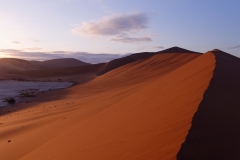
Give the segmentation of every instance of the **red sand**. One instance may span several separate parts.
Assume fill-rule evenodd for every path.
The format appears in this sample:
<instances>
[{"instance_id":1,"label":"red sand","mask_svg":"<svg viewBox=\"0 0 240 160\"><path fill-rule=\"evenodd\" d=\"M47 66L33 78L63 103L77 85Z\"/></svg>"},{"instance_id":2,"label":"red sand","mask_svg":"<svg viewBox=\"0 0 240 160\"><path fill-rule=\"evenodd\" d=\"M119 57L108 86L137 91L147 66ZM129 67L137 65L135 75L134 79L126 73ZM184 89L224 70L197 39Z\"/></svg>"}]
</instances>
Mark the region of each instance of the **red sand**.
<instances>
[{"instance_id":1,"label":"red sand","mask_svg":"<svg viewBox=\"0 0 240 160\"><path fill-rule=\"evenodd\" d=\"M38 96L31 104L27 104L30 108L25 109L0 117L0 151L0 155L1 159L11 160L20 159L24 160L67 159L75 160L85 159L176 159L176 156L191 126L192 118L200 103L212 77L215 66L215 56L211 52L203 55L184 53L178 54L174 54L161 54L125 65L103 75L88 83L68 89L46 93ZM16 108L26 107L26 104L19 104Z\"/></svg>"},{"instance_id":2,"label":"red sand","mask_svg":"<svg viewBox=\"0 0 240 160\"><path fill-rule=\"evenodd\" d=\"M113 61L108 62L106 68L102 70L102 71L98 73L98 75L102 75L108 72L117 68L133 62L138 61L142 59L149 58L157 54L172 53L182 53L197 54L201 54L201 53L188 50L178 47L173 47L157 52L145 52L132 54L128 56L112 60Z\"/></svg>"},{"instance_id":3,"label":"red sand","mask_svg":"<svg viewBox=\"0 0 240 160\"><path fill-rule=\"evenodd\" d=\"M211 80L210 85L204 94L204 97L200 105L198 110L194 116L191 128L187 136L186 140L182 146L178 154L178 159L183 160L189 159L200 160L206 159L209 160L240 160L240 136L240 128L239 130L240 118L239 114L240 112L240 103L239 99L240 93L240 59L216 49L206 54L214 54L216 58L216 66L214 70L213 78Z\"/></svg>"}]
</instances>

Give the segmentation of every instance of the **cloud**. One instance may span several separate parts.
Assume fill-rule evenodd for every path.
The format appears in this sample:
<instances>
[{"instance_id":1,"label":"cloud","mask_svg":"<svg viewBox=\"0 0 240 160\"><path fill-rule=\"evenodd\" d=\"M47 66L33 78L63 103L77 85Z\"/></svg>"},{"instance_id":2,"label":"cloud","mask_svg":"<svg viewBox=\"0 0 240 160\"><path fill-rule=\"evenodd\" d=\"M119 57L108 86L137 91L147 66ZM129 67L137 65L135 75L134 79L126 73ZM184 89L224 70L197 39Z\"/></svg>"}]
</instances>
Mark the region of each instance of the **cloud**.
<instances>
[{"instance_id":1,"label":"cloud","mask_svg":"<svg viewBox=\"0 0 240 160\"><path fill-rule=\"evenodd\" d=\"M123 37L125 36L121 37L118 37L110 39L110 41L114 41L122 43L139 43L146 42L150 42L153 40L151 38L147 37L134 38L128 37Z\"/></svg>"},{"instance_id":2,"label":"cloud","mask_svg":"<svg viewBox=\"0 0 240 160\"><path fill-rule=\"evenodd\" d=\"M113 35L120 35L125 34L131 32L136 32L140 30L148 28L147 27L147 25L148 19L146 15L142 13L129 13L131 14L120 15L120 14L112 16L106 17L98 21L94 22L83 22L81 26L74 29L73 28L73 32L83 36L88 35L106 36Z\"/></svg>"},{"instance_id":3,"label":"cloud","mask_svg":"<svg viewBox=\"0 0 240 160\"><path fill-rule=\"evenodd\" d=\"M33 47L29 48L25 48L22 50L28 50L32 51L41 50L43 48L36 47Z\"/></svg>"},{"instance_id":4,"label":"cloud","mask_svg":"<svg viewBox=\"0 0 240 160\"><path fill-rule=\"evenodd\" d=\"M21 52L23 50L10 49L0 49L0 52L6 53L10 53Z\"/></svg>"},{"instance_id":5,"label":"cloud","mask_svg":"<svg viewBox=\"0 0 240 160\"><path fill-rule=\"evenodd\" d=\"M10 41L15 44L20 44L20 42L18 41Z\"/></svg>"},{"instance_id":6,"label":"cloud","mask_svg":"<svg viewBox=\"0 0 240 160\"><path fill-rule=\"evenodd\" d=\"M164 49L164 47L162 46L155 46L152 48L160 49Z\"/></svg>"},{"instance_id":7,"label":"cloud","mask_svg":"<svg viewBox=\"0 0 240 160\"><path fill-rule=\"evenodd\" d=\"M140 51L145 49L149 47L147 46L143 46L138 48L137 47L136 51Z\"/></svg>"},{"instance_id":8,"label":"cloud","mask_svg":"<svg viewBox=\"0 0 240 160\"><path fill-rule=\"evenodd\" d=\"M148 28L147 24L149 20L146 14L139 12L133 12L135 13L123 14L119 14L111 16L105 17L97 21L87 22L83 22L80 26L76 27L71 31L81 36L85 36L89 37L96 36L102 37L107 36L111 36L110 41L113 41L121 43L136 43L147 42L151 42L152 40L149 36L145 36L137 38L133 38L129 35L134 33L138 33L143 30Z\"/></svg>"},{"instance_id":9,"label":"cloud","mask_svg":"<svg viewBox=\"0 0 240 160\"><path fill-rule=\"evenodd\" d=\"M125 56L124 54L96 54L85 52L74 52L62 51L44 52L26 52L22 50L6 49L0 49L0 53L3 53L7 56L23 59L32 60L45 60L63 58L75 58L85 62L96 64L96 63L100 63L107 62L111 60Z\"/></svg>"},{"instance_id":10,"label":"cloud","mask_svg":"<svg viewBox=\"0 0 240 160\"><path fill-rule=\"evenodd\" d=\"M236 45L238 46L235 46L227 48L228 49L235 49L240 48L240 45Z\"/></svg>"},{"instance_id":11,"label":"cloud","mask_svg":"<svg viewBox=\"0 0 240 160\"><path fill-rule=\"evenodd\" d=\"M138 48L135 50L139 51L147 49L164 49L164 47L162 46L143 46Z\"/></svg>"}]
</instances>

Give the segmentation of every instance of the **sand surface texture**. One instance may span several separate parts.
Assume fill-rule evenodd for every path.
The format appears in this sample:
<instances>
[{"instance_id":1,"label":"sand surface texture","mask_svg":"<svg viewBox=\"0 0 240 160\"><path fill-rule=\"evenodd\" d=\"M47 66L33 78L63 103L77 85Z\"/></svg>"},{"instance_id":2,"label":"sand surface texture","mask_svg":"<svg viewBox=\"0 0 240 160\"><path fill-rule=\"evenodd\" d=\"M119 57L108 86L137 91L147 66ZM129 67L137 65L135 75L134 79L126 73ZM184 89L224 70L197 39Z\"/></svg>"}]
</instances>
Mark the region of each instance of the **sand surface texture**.
<instances>
[{"instance_id":1,"label":"sand surface texture","mask_svg":"<svg viewBox=\"0 0 240 160\"><path fill-rule=\"evenodd\" d=\"M240 119L239 112L240 114L240 103L239 99L240 91L240 75L239 77L240 69L240 62L239 58L233 56L218 50L215 50L207 53L208 54L214 54L216 58L216 67L208 88L204 94L204 98L200 104L199 108L195 115L193 119L192 126L182 147L178 155L178 159L183 160L189 159L200 160L206 159L207 160L213 160L217 159L226 160L235 160L240 159L240 146L239 148L240 140L240 131L239 127Z\"/></svg>"},{"instance_id":2,"label":"sand surface texture","mask_svg":"<svg viewBox=\"0 0 240 160\"><path fill-rule=\"evenodd\" d=\"M85 160L128 159L176 159L181 146L185 139L191 126L193 116L198 109L200 103L213 75L216 63L215 57L214 53L209 52L205 54L185 53L175 53L159 54L127 64L104 74L87 83L58 91L54 91L37 96L30 105L26 109L26 104L20 104L16 107L25 109L7 114L0 117L0 157L4 160L14 160L18 159L25 160L64 160L68 159L75 160Z\"/></svg>"}]
</instances>

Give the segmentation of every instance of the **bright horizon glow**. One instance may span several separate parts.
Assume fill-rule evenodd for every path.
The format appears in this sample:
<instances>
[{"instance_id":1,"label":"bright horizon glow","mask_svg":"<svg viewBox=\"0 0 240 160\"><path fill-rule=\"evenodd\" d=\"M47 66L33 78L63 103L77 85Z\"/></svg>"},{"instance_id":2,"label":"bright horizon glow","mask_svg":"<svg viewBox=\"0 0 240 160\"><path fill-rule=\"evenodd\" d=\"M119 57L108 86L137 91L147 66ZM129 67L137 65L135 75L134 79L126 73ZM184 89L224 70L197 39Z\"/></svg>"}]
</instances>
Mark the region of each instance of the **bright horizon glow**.
<instances>
[{"instance_id":1,"label":"bright horizon glow","mask_svg":"<svg viewBox=\"0 0 240 160\"><path fill-rule=\"evenodd\" d=\"M195 51L204 52L217 48L231 54L240 57L240 21L239 17L240 13L240 1L234 0L230 2L222 0L216 1L210 1L206 0L198 1L187 0L183 2L178 0L151 0L147 1L141 0L136 1L118 0L113 1L109 0L47 0L37 1L29 0L21 1L11 0L6 1L0 0L0 57L11 57L22 56L21 59L27 59L26 54L48 53L55 54L59 52L70 56L74 52L97 54L123 54L141 52L153 52L175 46L177 46ZM4 52L4 50L15 50L15 53ZM19 52L24 52L24 54L19 54Z\"/></svg>"}]
</instances>

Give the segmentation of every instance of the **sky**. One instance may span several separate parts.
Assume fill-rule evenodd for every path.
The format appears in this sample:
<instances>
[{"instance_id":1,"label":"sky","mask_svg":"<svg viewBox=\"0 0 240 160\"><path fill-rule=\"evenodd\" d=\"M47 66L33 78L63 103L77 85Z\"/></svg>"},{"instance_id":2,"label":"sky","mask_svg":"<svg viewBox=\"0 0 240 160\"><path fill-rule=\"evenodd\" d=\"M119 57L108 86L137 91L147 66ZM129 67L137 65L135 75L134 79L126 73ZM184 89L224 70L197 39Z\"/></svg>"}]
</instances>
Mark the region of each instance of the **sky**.
<instances>
[{"instance_id":1,"label":"sky","mask_svg":"<svg viewBox=\"0 0 240 160\"><path fill-rule=\"evenodd\" d=\"M70 57L91 61L91 58L99 62L117 58L125 54L144 52L154 52L176 46L199 52L205 52L217 48L233 55L240 57L240 0L234 0L229 1L223 0L125 0L23 0L0 0L0 57L15 57L23 59L30 59L39 60Z\"/></svg>"}]
</instances>

